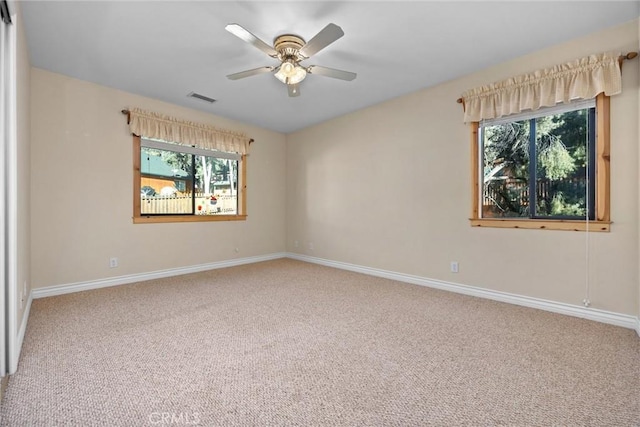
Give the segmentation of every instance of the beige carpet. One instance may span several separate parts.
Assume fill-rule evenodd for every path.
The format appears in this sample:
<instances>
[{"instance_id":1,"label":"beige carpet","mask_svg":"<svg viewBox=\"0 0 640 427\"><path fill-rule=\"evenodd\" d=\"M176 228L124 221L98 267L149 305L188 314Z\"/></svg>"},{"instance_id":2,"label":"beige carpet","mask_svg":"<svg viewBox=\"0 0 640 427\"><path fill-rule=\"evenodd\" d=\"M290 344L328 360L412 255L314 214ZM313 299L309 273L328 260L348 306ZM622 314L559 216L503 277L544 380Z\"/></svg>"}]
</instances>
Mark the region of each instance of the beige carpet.
<instances>
[{"instance_id":1,"label":"beige carpet","mask_svg":"<svg viewBox=\"0 0 640 427\"><path fill-rule=\"evenodd\" d=\"M640 426L640 340L632 330L284 259L268 262L37 300L33 303L18 372L12 377L1 410L1 426L133 426L142 425L273 426L365 425L370 426L497 426Z\"/></svg>"}]
</instances>

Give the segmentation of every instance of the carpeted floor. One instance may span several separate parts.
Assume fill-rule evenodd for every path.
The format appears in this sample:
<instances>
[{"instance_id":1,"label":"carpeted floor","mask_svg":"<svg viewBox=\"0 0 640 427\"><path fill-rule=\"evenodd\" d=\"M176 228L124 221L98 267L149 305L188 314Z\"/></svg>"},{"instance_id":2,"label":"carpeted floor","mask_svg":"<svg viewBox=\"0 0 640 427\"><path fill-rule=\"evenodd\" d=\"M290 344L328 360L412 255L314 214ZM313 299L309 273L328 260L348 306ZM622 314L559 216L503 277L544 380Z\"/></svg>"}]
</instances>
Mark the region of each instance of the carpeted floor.
<instances>
[{"instance_id":1,"label":"carpeted floor","mask_svg":"<svg viewBox=\"0 0 640 427\"><path fill-rule=\"evenodd\" d=\"M12 377L0 412L2 426L135 426L142 425L271 426L367 425L412 426L640 426L640 341L634 331L570 317L469 297L286 259L267 262L37 300L33 302L18 373Z\"/></svg>"}]
</instances>

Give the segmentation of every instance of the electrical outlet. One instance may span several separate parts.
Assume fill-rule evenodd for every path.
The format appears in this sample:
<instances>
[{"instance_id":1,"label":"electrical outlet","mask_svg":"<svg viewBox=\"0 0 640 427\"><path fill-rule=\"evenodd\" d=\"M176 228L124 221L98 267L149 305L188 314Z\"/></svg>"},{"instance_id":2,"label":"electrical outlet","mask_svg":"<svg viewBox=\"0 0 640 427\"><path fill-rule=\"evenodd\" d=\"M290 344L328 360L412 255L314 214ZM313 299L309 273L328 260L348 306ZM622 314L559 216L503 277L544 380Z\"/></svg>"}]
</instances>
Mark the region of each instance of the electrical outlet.
<instances>
[{"instance_id":1,"label":"electrical outlet","mask_svg":"<svg viewBox=\"0 0 640 427\"><path fill-rule=\"evenodd\" d=\"M459 271L459 265L457 261L451 261L450 266L450 271L453 273L458 273Z\"/></svg>"},{"instance_id":2,"label":"electrical outlet","mask_svg":"<svg viewBox=\"0 0 640 427\"><path fill-rule=\"evenodd\" d=\"M109 261L109 266L110 268L114 268L118 267L118 258L116 257L111 257Z\"/></svg>"},{"instance_id":3,"label":"electrical outlet","mask_svg":"<svg viewBox=\"0 0 640 427\"><path fill-rule=\"evenodd\" d=\"M309 242L308 245L309 250L313 251L314 250L314 246L313 242Z\"/></svg>"},{"instance_id":4,"label":"electrical outlet","mask_svg":"<svg viewBox=\"0 0 640 427\"><path fill-rule=\"evenodd\" d=\"M299 247L299 242L300 241L296 240L294 242L294 247L297 248Z\"/></svg>"}]
</instances>

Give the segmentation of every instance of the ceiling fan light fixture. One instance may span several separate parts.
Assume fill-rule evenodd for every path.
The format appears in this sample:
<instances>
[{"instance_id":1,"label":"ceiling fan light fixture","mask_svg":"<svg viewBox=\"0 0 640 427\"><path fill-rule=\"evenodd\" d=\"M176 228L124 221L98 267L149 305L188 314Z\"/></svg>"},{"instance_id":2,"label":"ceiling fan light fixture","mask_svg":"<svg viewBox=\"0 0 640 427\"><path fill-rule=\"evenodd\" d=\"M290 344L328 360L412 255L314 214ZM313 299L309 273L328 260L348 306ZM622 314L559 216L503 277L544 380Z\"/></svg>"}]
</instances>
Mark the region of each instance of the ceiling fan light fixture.
<instances>
[{"instance_id":1,"label":"ceiling fan light fixture","mask_svg":"<svg viewBox=\"0 0 640 427\"><path fill-rule=\"evenodd\" d=\"M282 63L279 69L274 75L275 77L283 83L293 85L297 84L304 80L307 74L306 70L292 60L287 60Z\"/></svg>"}]
</instances>

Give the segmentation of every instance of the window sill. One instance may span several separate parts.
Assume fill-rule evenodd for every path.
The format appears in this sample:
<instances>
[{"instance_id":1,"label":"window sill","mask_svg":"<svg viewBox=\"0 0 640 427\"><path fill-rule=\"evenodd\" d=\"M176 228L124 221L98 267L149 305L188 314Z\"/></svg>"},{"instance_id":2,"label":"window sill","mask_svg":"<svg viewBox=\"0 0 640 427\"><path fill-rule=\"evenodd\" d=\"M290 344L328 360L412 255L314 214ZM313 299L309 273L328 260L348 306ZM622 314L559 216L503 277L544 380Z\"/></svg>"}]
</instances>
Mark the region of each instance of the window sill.
<instances>
[{"instance_id":1,"label":"window sill","mask_svg":"<svg viewBox=\"0 0 640 427\"><path fill-rule=\"evenodd\" d=\"M470 223L472 227L496 228L542 229L547 230L586 231L588 226L588 232L609 232L611 221L591 221L587 222L578 220L551 220L529 219L470 219Z\"/></svg>"},{"instance_id":2,"label":"window sill","mask_svg":"<svg viewBox=\"0 0 640 427\"><path fill-rule=\"evenodd\" d=\"M150 223L168 223L191 222L200 222L223 221L245 221L248 215L164 215L160 216L133 216L133 224Z\"/></svg>"}]
</instances>

